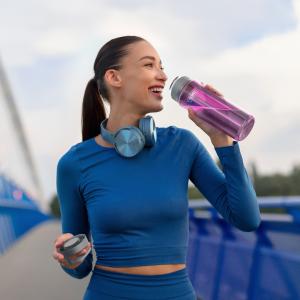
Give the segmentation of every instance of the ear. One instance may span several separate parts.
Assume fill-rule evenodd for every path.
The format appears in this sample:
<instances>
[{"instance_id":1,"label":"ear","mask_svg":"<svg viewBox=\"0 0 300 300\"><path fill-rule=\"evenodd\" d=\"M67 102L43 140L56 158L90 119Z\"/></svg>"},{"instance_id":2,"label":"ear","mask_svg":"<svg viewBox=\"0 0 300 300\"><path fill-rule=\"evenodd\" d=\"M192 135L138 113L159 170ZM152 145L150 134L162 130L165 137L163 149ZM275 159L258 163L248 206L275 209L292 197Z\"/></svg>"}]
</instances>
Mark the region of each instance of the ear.
<instances>
[{"instance_id":1,"label":"ear","mask_svg":"<svg viewBox=\"0 0 300 300\"><path fill-rule=\"evenodd\" d=\"M107 82L111 85L115 87L120 87L122 82L122 80L119 71L114 69L110 69L108 70L107 70L104 76Z\"/></svg>"}]
</instances>

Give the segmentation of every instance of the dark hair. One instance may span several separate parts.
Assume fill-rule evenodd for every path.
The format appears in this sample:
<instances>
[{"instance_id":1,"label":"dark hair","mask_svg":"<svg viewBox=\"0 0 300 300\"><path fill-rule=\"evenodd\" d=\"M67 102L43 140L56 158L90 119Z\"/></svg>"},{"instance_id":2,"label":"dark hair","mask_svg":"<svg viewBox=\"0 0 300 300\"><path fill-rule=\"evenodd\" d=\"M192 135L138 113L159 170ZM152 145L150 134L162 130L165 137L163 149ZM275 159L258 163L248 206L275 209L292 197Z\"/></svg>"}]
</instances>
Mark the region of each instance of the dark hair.
<instances>
[{"instance_id":1,"label":"dark hair","mask_svg":"<svg viewBox=\"0 0 300 300\"><path fill-rule=\"evenodd\" d=\"M89 139L98 135L99 133L100 124L106 117L104 102L105 99L109 104L109 94L103 78L107 69L119 69L119 65L120 59L128 54L127 46L139 41L146 41L142 38L137 36L122 36L111 40L102 46L98 53L94 63L94 69L95 77L90 80L87 85L85 91L82 106L81 124L82 128L82 141Z\"/></svg>"}]
</instances>

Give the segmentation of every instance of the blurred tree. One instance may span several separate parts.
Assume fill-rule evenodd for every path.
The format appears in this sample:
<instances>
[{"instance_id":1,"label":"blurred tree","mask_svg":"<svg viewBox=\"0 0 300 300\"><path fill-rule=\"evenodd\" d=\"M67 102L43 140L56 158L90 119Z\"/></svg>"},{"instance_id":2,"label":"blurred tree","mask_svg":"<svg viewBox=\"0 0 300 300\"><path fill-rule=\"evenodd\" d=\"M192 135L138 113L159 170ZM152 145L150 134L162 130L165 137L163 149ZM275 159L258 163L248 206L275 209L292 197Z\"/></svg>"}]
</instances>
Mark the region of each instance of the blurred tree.
<instances>
[{"instance_id":1,"label":"blurred tree","mask_svg":"<svg viewBox=\"0 0 300 300\"><path fill-rule=\"evenodd\" d=\"M250 168L251 169L250 173L253 179L253 183L257 196L283 196L296 195L300 195L300 165L294 166L291 172L285 175L284 174L276 173L268 175L260 175L254 162L252 162Z\"/></svg>"},{"instance_id":2,"label":"blurred tree","mask_svg":"<svg viewBox=\"0 0 300 300\"><path fill-rule=\"evenodd\" d=\"M53 216L58 217L56 218L60 218L61 214L60 213L60 209L57 195L56 194L51 198L50 205L50 210Z\"/></svg>"},{"instance_id":3,"label":"blurred tree","mask_svg":"<svg viewBox=\"0 0 300 300\"><path fill-rule=\"evenodd\" d=\"M267 175L261 175L259 172L255 162L251 162L250 165L249 172L247 169L247 172L252 182L257 195L258 196L281 196L300 195L300 164L296 165L292 168L291 172L285 175L285 174L276 173ZM189 199L204 198L204 197L198 190L194 185L190 186L188 191ZM219 160L217 160L216 163L218 167L222 170L222 166Z\"/></svg>"},{"instance_id":4,"label":"blurred tree","mask_svg":"<svg viewBox=\"0 0 300 300\"><path fill-rule=\"evenodd\" d=\"M204 199L204 197L194 185L193 185L189 187L188 192L188 199L192 200L195 199Z\"/></svg>"},{"instance_id":5,"label":"blurred tree","mask_svg":"<svg viewBox=\"0 0 300 300\"><path fill-rule=\"evenodd\" d=\"M295 166L294 166L291 173L291 184L293 187L293 191L291 192L295 195L300 195L300 164Z\"/></svg>"}]
</instances>

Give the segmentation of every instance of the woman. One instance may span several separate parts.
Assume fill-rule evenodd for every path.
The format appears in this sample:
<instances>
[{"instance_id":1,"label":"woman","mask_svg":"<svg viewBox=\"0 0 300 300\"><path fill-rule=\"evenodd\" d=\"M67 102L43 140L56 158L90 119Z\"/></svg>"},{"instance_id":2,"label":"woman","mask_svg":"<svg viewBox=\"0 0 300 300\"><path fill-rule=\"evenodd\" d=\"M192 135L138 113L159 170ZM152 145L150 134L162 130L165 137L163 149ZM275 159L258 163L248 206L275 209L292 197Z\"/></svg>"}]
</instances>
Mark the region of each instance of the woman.
<instances>
[{"instance_id":1,"label":"woman","mask_svg":"<svg viewBox=\"0 0 300 300\"><path fill-rule=\"evenodd\" d=\"M187 300L196 299L195 292L187 275L186 262L186 254L188 238L188 202L187 195L189 178L195 185L229 223L244 231L253 231L260 225L260 216L254 189L244 167L238 143L223 133L213 128L189 111L189 118L198 126L208 134L222 163L223 171L218 168L202 144L191 131L174 126L152 129L153 124L146 114L163 110L161 92L167 80L158 53L148 41L136 36L125 36L110 40L100 49L94 64L95 77L89 81L84 95L82 111L82 137L83 141L71 147L60 159L57 166L57 190L62 216L62 234L56 240L53 256L61 265L64 271L76 278L82 278L93 272L83 299L170 299ZM92 252L80 263L69 265L58 249L66 239L80 233L86 233L90 244L76 256L84 255L91 248L91 237L97 258L94 270L92 266ZM110 113L107 120L103 100L110 104ZM205 87L218 93L212 86Z\"/></svg>"}]
</instances>

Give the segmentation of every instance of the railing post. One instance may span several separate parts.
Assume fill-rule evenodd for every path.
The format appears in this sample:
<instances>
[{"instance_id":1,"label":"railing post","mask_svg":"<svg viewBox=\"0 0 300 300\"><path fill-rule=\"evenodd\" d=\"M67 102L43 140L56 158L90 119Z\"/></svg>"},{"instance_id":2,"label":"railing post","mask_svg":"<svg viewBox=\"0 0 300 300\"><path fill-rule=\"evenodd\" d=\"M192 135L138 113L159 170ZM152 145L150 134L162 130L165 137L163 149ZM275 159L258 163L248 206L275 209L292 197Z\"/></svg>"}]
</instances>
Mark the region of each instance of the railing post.
<instances>
[{"instance_id":1,"label":"railing post","mask_svg":"<svg viewBox=\"0 0 300 300\"><path fill-rule=\"evenodd\" d=\"M218 224L222 232L222 238L220 242L218 256L216 259L217 261L217 267L215 272L215 276L214 283L215 283L213 293L212 299L215 300L219 300L219 296L218 298L219 293L222 276L222 272L224 265L224 256L226 248L226 240L233 240L236 238L231 230L231 226L223 220L218 218L215 218L215 223Z\"/></svg>"},{"instance_id":2,"label":"railing post","mask_svg":"<svg viewBox=\"0 0 300 300\"><path fill-rule=\"evenodd\" d=\"M260 278L261 272L260 273L261 251L261 247L268 247L272 249L273 245L268 237L267 238L266 232L264 229L263 222L255 232L257 236L256 243L253 252L252 259L252 263L250 271L249 281L247 295L248 295L247 299L252 300L256 300L257 298L257 290Z\"/></svg>"}]
</instances>

